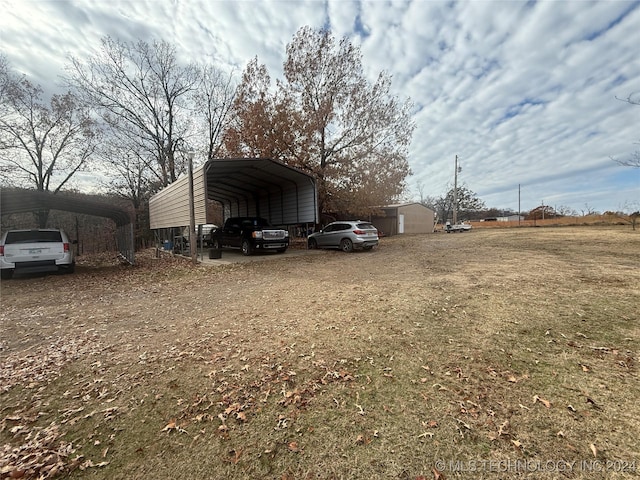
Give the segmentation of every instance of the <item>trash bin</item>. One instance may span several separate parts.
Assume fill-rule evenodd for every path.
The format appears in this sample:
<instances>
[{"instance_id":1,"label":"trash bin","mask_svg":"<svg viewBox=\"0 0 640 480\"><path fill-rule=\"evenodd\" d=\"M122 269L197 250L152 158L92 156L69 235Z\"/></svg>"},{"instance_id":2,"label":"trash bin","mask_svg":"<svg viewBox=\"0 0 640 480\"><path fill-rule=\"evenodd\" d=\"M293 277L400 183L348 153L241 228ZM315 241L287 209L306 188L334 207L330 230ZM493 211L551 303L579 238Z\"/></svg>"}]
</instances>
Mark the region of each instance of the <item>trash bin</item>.
<instances>
[{"instance_id":1,"label":"trash bin","mask_svg":"<svg viewBox=\"0 0 640 480\"><path fill-rule=\"evenodd\" d=\"M165 240L164 243L164 250L169 251L171 251L173 248L173 244L169 240Z\"/></svg>"},{"instance_id":2,"label":"trash bin","mask_svg":"<svg viewBox=\"0 0 640 480\"><path fill-rule=\"evenodd\" d=\"M220 259L221 257L221 249L210 248L212 249L209 250L209 259Z\"/></svg>"}]
</instances>

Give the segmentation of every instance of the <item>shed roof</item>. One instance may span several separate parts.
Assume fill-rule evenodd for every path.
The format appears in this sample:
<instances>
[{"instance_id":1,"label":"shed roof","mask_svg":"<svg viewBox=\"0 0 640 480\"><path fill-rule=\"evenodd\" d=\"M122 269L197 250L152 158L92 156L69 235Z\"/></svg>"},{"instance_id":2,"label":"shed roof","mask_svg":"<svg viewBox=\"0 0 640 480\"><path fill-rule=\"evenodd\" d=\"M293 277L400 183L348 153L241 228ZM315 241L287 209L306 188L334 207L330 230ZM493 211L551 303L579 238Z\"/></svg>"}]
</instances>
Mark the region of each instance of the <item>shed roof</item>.
<instances>
[{"instance_id":1,"label":"shed roof","mask_svg":"<svg viewBox=\"0 0 640 480\"><path fill-rule=\"evenodd\" d=\"M194 194L194 204L196 224L207 224L206 205L207 200L217 201L222 205L225 217L236 216L262 216L277 225L308 223L317 223L317 191L314 177L301 171L270 159L260 158L223 158L209 160L193 172ZM188 176L183 176L150 199L150 224L152 229L186 226L190 224Z\"/></svg>"},{"instance_id":2,"label":"shed roof","mask_svg":"<svg viewBox=\"0 0 640 480\"><path fill-rule=\"evenodd\" d=\"M384 209L394 209L416 205L423 207L426 209L431 210L430 208L418 202L405 202L407 203L390 204L379 207L379 208Z\"/></svg>"}]
</instances>

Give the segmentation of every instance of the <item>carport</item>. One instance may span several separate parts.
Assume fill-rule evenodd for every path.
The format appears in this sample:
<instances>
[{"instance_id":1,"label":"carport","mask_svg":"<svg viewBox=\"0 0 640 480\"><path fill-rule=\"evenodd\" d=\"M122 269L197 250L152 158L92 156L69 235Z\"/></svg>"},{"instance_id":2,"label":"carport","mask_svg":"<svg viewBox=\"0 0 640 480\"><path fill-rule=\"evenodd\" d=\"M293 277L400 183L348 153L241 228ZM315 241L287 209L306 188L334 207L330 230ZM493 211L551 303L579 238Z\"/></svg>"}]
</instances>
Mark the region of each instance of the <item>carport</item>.
<instances>
[{"instance_id":1,"label":"carport","mask_svg":"<svg viewBox=\"0 0 640 480\"><path fill-rule=\"evenodd\" d=\"M271 159L259 158L224 158L209 160L193 171L193 204L196 225L211 223L207 218L207 201L215 201L221 205L224 219L236 216L259 216L265 218L274 225L285 226L313 224L317 223L318 214L316 181L313 176ZM150 226L152 230L172 229L190 226L189 177L185 175L152 197L149 202Z\"/></svg>"},{"instance_id":2,"label":"carport","mask_svg":"<svg viewBox=\"0 0 640 480\"><path fill-rule=\"evenodd\" d=\"M58 210L110 218L117 224L117 245L121 258L134 265L135 249L133 226L130 214L124 210L102 202L91 200L85 197L72 196L61 193L53 194L53 193L34 190L14 189L3 189L0 193L0 208L2 214L26 213L44 210Z\"/></svg>"}]
</instances>

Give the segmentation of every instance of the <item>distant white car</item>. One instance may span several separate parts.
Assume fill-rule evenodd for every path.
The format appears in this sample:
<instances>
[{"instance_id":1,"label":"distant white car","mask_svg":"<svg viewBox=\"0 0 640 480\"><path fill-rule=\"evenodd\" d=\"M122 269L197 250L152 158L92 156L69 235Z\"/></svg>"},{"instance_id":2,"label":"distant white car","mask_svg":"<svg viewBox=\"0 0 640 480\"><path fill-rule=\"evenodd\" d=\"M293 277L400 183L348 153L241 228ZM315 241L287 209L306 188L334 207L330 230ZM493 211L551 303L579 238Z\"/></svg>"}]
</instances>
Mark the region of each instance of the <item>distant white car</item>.
<instances>
[{"instance_id":1,"label":"distant white car","mask_svg":"<svg viewBox=\"0 0 640 480\"><path fill-rule=\"evenodd\" d=\"M457 232L462 232L469 231L472 229L472 225L463 222L458 224L453 225L452 226L450 222L446 222L445 229L446 233Z\"/></svg>"},{"instance_id":2,"label":"distant white car","mask_svg":"<svg viewBox=\"0 0 640 480\"><path fill-rule=\"evenodd\" d=\"M64 271L72 274L75 268L75 260L72 243L64 232L58 229L34 229L30 230L9 230L4 234L0 243L0 271L2 279L8 279L12 277L15 271L28 273L33 272Z\"/></svg>"}]
</instances>

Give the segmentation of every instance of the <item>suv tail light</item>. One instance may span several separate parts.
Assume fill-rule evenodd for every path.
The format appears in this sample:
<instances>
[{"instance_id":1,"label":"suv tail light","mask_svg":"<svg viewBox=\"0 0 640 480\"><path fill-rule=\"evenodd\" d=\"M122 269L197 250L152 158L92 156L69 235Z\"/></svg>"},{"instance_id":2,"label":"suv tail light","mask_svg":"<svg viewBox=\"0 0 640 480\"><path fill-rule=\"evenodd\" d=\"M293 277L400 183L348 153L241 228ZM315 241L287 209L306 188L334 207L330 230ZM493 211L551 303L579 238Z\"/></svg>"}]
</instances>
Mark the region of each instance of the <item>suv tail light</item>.
<instances>
[{"instance_id":1,"label":"suv tail light","mask_svg":"<svg viewBox=\"0 0 640 480\"><path fill-rule=\"evenodd\" d=\"M68 252L70 248L70 244L68 243L63 243L63 248L65 253L67 253Z\"/></svg>"},{"instance_id":2,"label":"suv tail light","mask_svg":"<svg viewBox=\"0 0 640 480\"><path fill-rule=\"evenodd\" d=\"M354 234L359 235L363 235L367 234L367 232L362 230L357 229L353 231Z\"/></svg>"},{"instance_id":3,"label":"suv tail light","mask_svg":"<svg viewBox=\"0 0 640 480\"><path fill-rule=\"evenodd\" d=\"M4 256L4 245L0 245L0 256Z\"/></svg>"}]
</instances>

